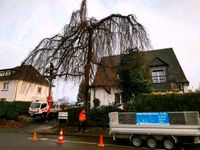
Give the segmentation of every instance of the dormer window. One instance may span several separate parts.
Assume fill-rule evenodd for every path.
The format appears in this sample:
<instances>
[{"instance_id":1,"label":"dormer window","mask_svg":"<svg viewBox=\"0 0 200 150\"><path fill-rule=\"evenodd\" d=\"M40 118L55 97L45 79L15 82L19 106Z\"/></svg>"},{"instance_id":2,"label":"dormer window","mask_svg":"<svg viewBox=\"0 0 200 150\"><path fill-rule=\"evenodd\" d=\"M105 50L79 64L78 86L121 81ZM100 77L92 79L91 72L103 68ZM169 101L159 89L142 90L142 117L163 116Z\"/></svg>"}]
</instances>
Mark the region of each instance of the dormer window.
<instances>
[{"instance_id":1,"label":"dormer window","mask_svg":"<svg viewBox=\"0 0 200 150\"><path fill-rule=\"evenodd\" d=\"M156 68L152 68L152 82L155 83L162 83L166 82L166 75L165 68L163 67L154 67Z\"/></svg>"}]
</instances>

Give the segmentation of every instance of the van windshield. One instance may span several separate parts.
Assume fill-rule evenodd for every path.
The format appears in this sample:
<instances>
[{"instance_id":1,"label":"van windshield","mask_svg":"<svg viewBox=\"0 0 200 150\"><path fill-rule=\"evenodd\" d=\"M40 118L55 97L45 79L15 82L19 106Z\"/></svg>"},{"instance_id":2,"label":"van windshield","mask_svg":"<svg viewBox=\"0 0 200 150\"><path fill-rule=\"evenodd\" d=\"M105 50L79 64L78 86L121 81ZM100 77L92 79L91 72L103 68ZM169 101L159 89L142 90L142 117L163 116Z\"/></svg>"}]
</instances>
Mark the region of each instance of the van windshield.
<instances>
[{"instance_id":1,"label":"van windshield","mask_svg":"<svg viewBox=\"0 0 200 150\"><path fill-rule=\"evenodd\" d=\"M31 103L30 107L33 108L40 108L40 104L42 103Z\"/></svg>"}]
</instances>

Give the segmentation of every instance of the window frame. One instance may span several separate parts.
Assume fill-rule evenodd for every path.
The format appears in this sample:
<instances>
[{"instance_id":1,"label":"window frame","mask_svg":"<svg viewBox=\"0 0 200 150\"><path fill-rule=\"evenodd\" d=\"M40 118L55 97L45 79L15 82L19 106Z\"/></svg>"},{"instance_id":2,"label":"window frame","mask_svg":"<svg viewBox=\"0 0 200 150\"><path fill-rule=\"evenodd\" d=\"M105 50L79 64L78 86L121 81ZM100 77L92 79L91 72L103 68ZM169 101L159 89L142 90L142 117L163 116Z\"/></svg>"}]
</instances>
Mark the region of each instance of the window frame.
<instances>
[{"instance_id":1,"label":"window frame","mask_svg":"<svg viewBox=\"0 0 200 150\"><path fill-rule=\"evenodd\" d=\"M152 83L156 83L154 84L159 83L166 83L167 82L166 73L166 68L164 67L155 67L151 69L152 81Z\"/></svg>"},{"instance_id":2,"label":"window frame","mask_svg":"<svg viewBox=\"0 0 200 150\"><path fill-rule=\"evenodd\" d=\"M9 91L9 82L4 82L3 85L2 91Z\"/></svg>"},{"instance_id":3,"label":"window frame","mask_svg":"<svg viewBox=\"0 0 200 150\"><path fill-rule=\"evenodd\" d=\"M115 104L120 104L121 100L121 98L120 93L115 93L114 96L115 100Z\"/></svg>"},{"instance_id":4,"label":"window frame","mask_svg":"<svg viewBox=\"0 0 200 150\"><path fill-rule=\"evenodd\" d=\"M38 87L37 90L37 94L42 94L42 87Z\"/></svg>"}]
</instances>

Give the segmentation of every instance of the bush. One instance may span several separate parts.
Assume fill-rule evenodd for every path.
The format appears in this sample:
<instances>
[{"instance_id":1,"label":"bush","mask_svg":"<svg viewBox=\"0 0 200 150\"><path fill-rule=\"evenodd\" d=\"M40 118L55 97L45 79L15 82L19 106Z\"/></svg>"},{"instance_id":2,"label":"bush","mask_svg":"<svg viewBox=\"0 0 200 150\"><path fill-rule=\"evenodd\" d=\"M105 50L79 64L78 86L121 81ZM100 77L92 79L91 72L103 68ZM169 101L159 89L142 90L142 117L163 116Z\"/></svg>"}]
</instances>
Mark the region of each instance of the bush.
<instances>
[{"instance_id":1,"label":"bush","mask_svg":"<svg viewBox=\"0 0 200 150\"><path fill-rule=\"evenodd\" d=\"M91 126L106 127L108 127L109 123L109 119L108 114L109 112L120 111L116 106L102 106L100 107L91 109L89 113L89 122L90 120L89 125Z\"/></svg>"},{"instance_id":2,"label":"bush","mask_svg":"<svg viewBox=\"0 0 200 150\"><path fill-rule=\"evenodd\" d=\"M17 120L19 115L19 113L17 111L11 110L10 109L6 111L6 119L11 120Z\"/></svg>"},{"instance_id":3,"label":"bush","mask_svg":"<svg viewBox=\"0 0 200 150\"><path fill-rule=\"evenodd\" d=\"M0 119L1 119L5 118L6 112L5 106L5 102L1 101L0 102Z\"/></svg>"},{"instance_id":4,"label":"bush","mask_svg":"<svg viewBox=\"0 0 200 150\"><path fill-rule=\"evenodd\" d=\"M98 108L96 107L100 106L100 100L96 98L93 100L94 106L94 108Z\"/></svg>"},{"instance_id":5,"label":"bush","mask_svg":"<svg viewBox=\"0 0 200 150\"><path fill-rule=\"evenodd\" d=\"M174 94L156 95L142 95L138 96L131 100L128 107L128 111L143 112L147 112L166 111L199 111L200 109L200 93L188 93L184 94Z\"/></svg>"},{"instance_id":6,"label":"bush","mask_svg":"<svg viewBox=\"0 0 200 150\"><path fill-rule=\"evenodd\" d=\"M28 113L28 109L30 105L31 102L21 102L23 101L19 102L21 101L13 102L8 102L0 101L0 118L3 119L17 120L19 115L27 115Z\"/></svg>"},{"instance_id":7,"label":"bush","mask_svg":"<svg viewBox=\"0 0 200 150\"><path fill-rule=\"evenodd\" d=\"M100 107L91 109L88 113L87 116L87 125L90 126L107 127L108 125L109 120L108 115L109 112L118 111L120 110L117 107L113 106L102 106ZM78 126L79 120L79 115L80 111L84 108L83 107L80 107L76 108L71 108L66 110L68 113L68 125L71 126Z\"/></svg>"},{"instance_id":8,"label":"bush","mask_svg":"<svg viewBox=\"0 0 200 150\"><path fill-rule=\"evenodd\" d=\"M68 125L78 125L79 121L79 115L80 111L84 108L80 107L77 107L79 108L70 108L66 110L68 113Z\"/></svg>"}]
</instances>

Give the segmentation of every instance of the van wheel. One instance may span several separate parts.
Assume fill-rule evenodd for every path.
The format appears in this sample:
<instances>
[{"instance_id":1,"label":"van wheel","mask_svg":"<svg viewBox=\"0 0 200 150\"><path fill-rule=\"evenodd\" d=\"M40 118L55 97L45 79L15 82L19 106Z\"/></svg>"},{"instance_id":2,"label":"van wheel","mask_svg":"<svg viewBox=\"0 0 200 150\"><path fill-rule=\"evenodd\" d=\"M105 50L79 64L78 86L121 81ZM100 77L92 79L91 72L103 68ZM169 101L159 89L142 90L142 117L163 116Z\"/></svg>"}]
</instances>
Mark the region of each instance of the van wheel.
<instances>
[{"instance_id":1,"label":"van wheel","mask_svg":"<svg viewBox=\"0 0 200 150\"><path fill-rule=\"evenodd\" d=\"M112 137L114 143L115 141L116 143L116 138L114 134Z\"/></svg>"},{"instance_id":2,"label":"van wheel","mask_svg":"<svg viewBox=\"0 0 200 150\"><path fill-rule=\"evenodd\" d=\"M163 140L163 144L166 149L169 150L173 149L175 145L175 143L173 139L171 138L167 138Z\"/></svg>"},{"instance_id":3,"label":"van wheel","mask_svg":"<svg viewBox=\"0 0 200 150\"><path fill-rule=\"evenodd\" d=\"M155 138L151 137L148 137L147 142L147 146L151 148L155 148L157 146L157 142Z\"/></svg>"},{"instance_id":4,"label":"van wheel","mask_svg":"<svg viewBox=\"0 0 200 150\"><path fill-rule=\"evenodd\" d=\"M47 113L42 113L41 118L44 119L47 117Z\"/></svg>"},{"instance_id":5,"label":"van wheel","mask_svg":"<svg viewBox=\"0 0 200 150\"><path fill-rule=\"evenodd\" d=\"M133 136L132 138L132 142L133 146L138 147L142 145L142 141L140 137L138 136Z\"/></svg>"}]
</instances>

